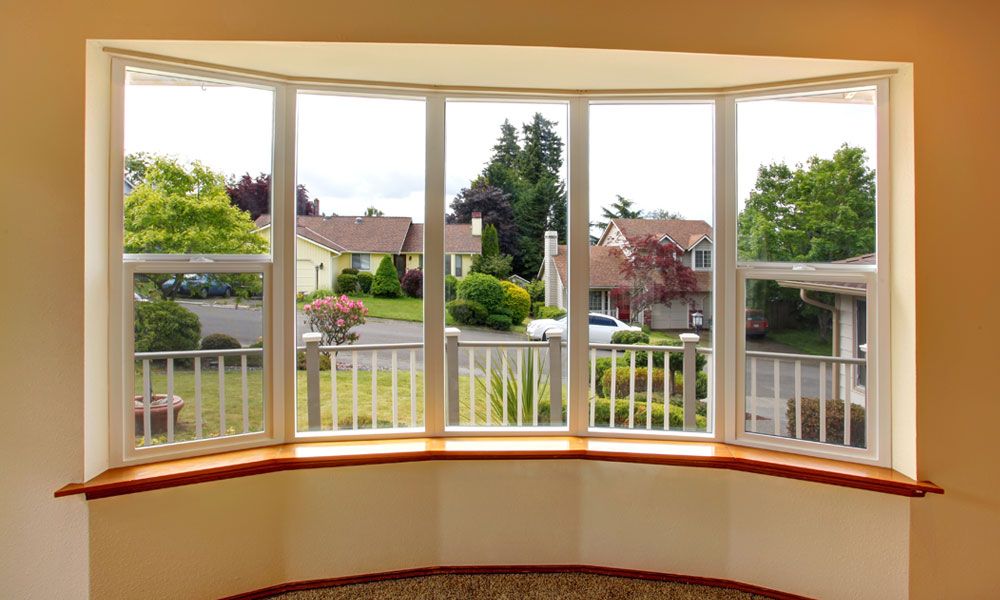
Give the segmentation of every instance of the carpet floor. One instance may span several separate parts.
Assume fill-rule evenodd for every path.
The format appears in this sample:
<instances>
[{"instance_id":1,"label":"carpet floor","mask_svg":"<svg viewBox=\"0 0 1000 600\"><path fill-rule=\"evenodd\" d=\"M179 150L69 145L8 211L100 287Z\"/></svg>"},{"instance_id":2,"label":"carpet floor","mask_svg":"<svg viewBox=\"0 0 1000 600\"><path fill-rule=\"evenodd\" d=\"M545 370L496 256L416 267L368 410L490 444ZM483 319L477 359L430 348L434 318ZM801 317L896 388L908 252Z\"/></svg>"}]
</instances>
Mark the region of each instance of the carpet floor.
<instances>
[{"instance_id":1,"label":"carpet floor","mask_svg":"<svg viewBox=\"0 0 1000 600\"><path fill-rule=\"evenodd\" d=\"M731 589L581 573L553 573L546 574L443 574L292 592L272 596L270 600L380 600L399 599L458 600L477 599L500 600L580 600L603 599L642 600L664 599L673 600L757 600L765 597Z\"/></svg>"}]
</instances>

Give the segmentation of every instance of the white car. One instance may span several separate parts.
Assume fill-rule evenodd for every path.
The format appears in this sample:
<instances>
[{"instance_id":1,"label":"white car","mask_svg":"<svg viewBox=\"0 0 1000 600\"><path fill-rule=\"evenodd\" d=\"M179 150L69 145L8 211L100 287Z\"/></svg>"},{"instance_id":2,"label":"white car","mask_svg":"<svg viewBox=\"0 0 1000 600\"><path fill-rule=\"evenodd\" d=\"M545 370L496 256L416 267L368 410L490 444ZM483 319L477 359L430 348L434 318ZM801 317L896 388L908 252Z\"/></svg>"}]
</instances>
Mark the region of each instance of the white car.
<instances>
[{"instance_id":1,"label":"white car","mask_svg":"<svg viewBox=\"0 0 1000 600\"><path fill-rule=\"evenodd\" d=\"M613 317L597 313L589 313L589 343L609 344L614 333L618 331L641 331L640 327L629 325ZM556 319L539 319L531 321L526 328L529 338L533 340L545 340L547 330L558 329L565 334L567 323L567 315Z\"/></svg>"}]
</instances>

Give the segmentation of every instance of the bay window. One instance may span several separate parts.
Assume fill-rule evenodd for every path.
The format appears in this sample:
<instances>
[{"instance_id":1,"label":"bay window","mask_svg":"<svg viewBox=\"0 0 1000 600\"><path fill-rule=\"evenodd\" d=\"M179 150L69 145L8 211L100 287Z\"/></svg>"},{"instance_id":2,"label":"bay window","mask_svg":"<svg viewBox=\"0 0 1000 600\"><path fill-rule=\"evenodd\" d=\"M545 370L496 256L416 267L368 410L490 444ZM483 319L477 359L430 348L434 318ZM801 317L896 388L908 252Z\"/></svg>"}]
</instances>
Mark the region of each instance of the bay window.
<instances>
[{"instance_id":1,"label":"bay window","mask_svg":"<svg viewBox=\"0 0 1000 600\"><path fill-rule=\"evenodd\" d=\"M553 92L529 95L482 91L350 86L249 77L115 58L114 144L113 311L120 342L111 352L113 463L121 464L296 440L464 435L572 435L726 442L889 465L885 224L887 86L884 80L708 95ZM588 310L609 315L598 323L587 318Z\"/></svg>"}]
</instances>

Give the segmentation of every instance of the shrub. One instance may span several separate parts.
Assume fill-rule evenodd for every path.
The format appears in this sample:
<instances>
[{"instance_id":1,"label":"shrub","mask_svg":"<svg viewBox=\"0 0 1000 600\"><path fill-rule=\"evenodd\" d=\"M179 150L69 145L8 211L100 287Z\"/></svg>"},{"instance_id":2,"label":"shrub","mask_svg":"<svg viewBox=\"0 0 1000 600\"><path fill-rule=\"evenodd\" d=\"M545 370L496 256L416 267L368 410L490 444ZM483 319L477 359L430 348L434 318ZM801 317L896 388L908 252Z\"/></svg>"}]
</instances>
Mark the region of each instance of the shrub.
<instances>
[{"instance_id":1,"label":"shrub","mask_svg":"<svg viewBox=\"0 0 1000 600\"><path fill-rule=\"evenodd\" d=\"M445 277L445 300L448 301L454 300L456 298L456 294L458 279L452 275L448 274Z\"/></svg>"},{"instance_id":2,"label":"shrub","mask_svg":"<svg viewBox=\"0 0 1000 600\"><path fill-rule=\"evenodd\" d=\"M307 370L306 351L300 351L296 353L296 369L303 371ZM320 353L320 371L328 371L331 367L331 359L329 354L325 353Z\"/></svg>"},{"instance_id":3,"label":"shrub","mask_svg":"<svg viewBox=\"0 0 1000 600\"><path fill-rule=\"evenodd\" d=\"M305 299L308 301L310 301L325 297L334 296L335 294L334 290L324 289L319 289L307 295Z\"/></svg>"},{"instance_id":4,"label":"shrub","mask_svg":"<svg viewBox=\"0 0 1000 600\"><path fill-rule=\"evenodd\" d=\"M254 367L258 368L262 367L263 363L263 354L259 355L251 355L247 357L247 361L248 367ZM251 348L264 348L264 343L263 338L258 338L254 343L249 346Z\"/></svg>"},{"instance_id":5,"label":"shrub","mask_svg":"<svg viewBox=\"0 0 1000 600\"><path fill-rule=\"evenodd\" d=\"M343 294L356 293L358 289L358 284L357 275L349 273L342 273L336 277L336 293Z\"/></svg>"},{"instance_id":6,"label":"shrub","mask_svg":"<svg viewBox=\"0 0 1000 600\"><path fill-rule=\"evenodd\" d=\"M504 299L504 290L498 279L492 276L480 273L471 273L457 284L457 299L470 300L478 303L492 313L501 312Z\"/></svg>"},{"instance_id":7,"label":"shrub","mask_svg":"<svg viewBox=\"0 0 1000 600\"><path fill-rule=\"evenodd\" d=\"M458 299L450 302L446 305L449 313L457 323L469 325L480 325L485 324L490 312L483 306L477 302L469 300Z\"/></svg>"},{"instance_id":8,"label":"shrub","mask_svg":"<svg viewBox=\"0 0 1000 600\"><path fill-rule=\"evenodd\" d=\"M320 332L323 336L322 341L323 345L339 345L356 341L359 337L357 333L351 332L351 328L365 323L368 310L361 300L352 300L345 295L338 297L331 297L318 299L304 306L303 309L311 330Z\"/></svg>"},{"instance_id":9,"label":"shrub","mask_svg":"<svg viewBox=\"0 0 1000 600\"><path fill-rule=\"evenodd\" d=\"M547 306L540 306L536 312L536 318L541 319L556 319L560 318L566 314L565 310L557 307Z\"/></svg>"},{"instance_id":10,"label":"shrub","mask_svg":"<svg viewBox=\"0 0 1000 600\"><path fill-rule=\"evenodd\" d=\"M622 367L617 367L616 390L616 396L620 398L627 395L629 391L630 369L628 366ZM647 368L637 366L635 370L635 390L644 394L647 387ZM653 392L663 394L664 380L664 374L663 369L659 369L653 368ZM610 394L611 377L612 373L610 367L606 369L601 378L601 387Z\"/></svg>"},{"instance_id":11,"label":"shrub","mask_svg":"<svg viewBox=\"0 0 1000 600\"><path fill-rule=\"evenodd\" d=\"M595 425L599 427L606 427L610 425L610 398L597 398L594 407ZM627 427L629 412L629 401L618 396L615 406L615 427ZM668 412L670 430L682 430L684 425L683 407L670 403ZM664 406L662 402L653 402L650 407L652 428L658 430L663 430ZM644 398L641 402L637 400L634 405L634 427L638 429L644 429L646 421L646 404ZM707 420L703 414L696 414L696 428L701 431L705 431Z\"/></svg>"},{"instance_id":12,"label":"shrub","mask_svg":"<svg viewBox=\"0 0 1000 600\"><path fill-rule=\"evenodd\" d=\"M201 337L201 324L196 314L176 302L168 300L156 300L135 304L135 318L134 327L136 352L174 351L197 350Z\"/></svg>"},{"instance_id":13,"label":"shrub","mask_svg":"<svg viewBox=\"0 0 1000 600\"><path fill-rule=\"evenodd\" d=\"M544 304L545 285L543 281L539 280L535 280L528 283L525 288L528 292L533 303L538 302Z\"/></svg>"},{"instance_id":14,"label":"shrub","mask_svg":"<svg viewBox=\"0 0 1000 600\"><path fill-rule=\"evenodd\" d=\"M701 370L696 371L696 385L695 396L699 399L707 398L707 390L708 384L706 371ZM683 395L683 388L684 388L682 371L679 369L674 371L674 377L675 383L673 392L675 396L679 397Z\"/></svg>"},{"instance_id":15,"label":"shrub","mask_svg":"<svg viewBox=\"0 0 1000 600\"><path fill-rule=\"evenodd\" d=\"M486 319L486 325L493 329L506 331L510 329L512 324L512 320L510 316L503 314L495 313L497 314L489 314Z\"/></svg>"},{"instance_id":16,"label":"shrub","mask_svg":"<svg viewBox=\"0 0 1000 600\"><path fill-rule=\"evenodd\" d=\"M825 403L826 413L826 441L835 443L842 444L844 432L844 400L827 399ZM804 397L801 400L802 422L802 439L813 441L819 441L819 402L818 398ZM866 446L865 425L866 412L863 406L851 403L851 446L862 448ZM795 400L793 398L788 400L786 407L789 431L794 433L796 429Z\"/></svg>"},{"instance_id":17,"label":"shrub","mask_svg":"<svg viewBox=\"0 0 1000 600\"><path fill-rule=\"evenodd\" d=\"M612 335L611 342L613 344L631 345L644 344L648 344L650 340L650 336L641 331L617 331Z\"/></svg>"},{"instance_id":18,"label":"shrub","mask_svg":"<svg viewBox=\"0 0 1000 600\"><path fill-rule=\"evenodd\" d=\"M402 291L408 296L416 298L422 298L422 285L423 275L421 270L417 269L412 269L405 272L401 283Z\"/></svg>"},{"instance_id":19,"label":"shrub","mask_svg":"<svg viewBox=\"0 0 1000 600\"><path fill-rule=\"evenodd\" d=\"M201 341L200 348L204 350L235 349L242 348L242 344L235 338L229 335L222 333L214 333L204 337Z\"/></svg>"},{"instance_id":20,"label":"shrub","mask_svg":"<svg viewBox=\"0 0 1000 600\"><path fill-rule=\"evenodd\" d=\"M504 314L508 315L513 324L520 325L528 315L530 311L530 297L527 291L512 282L506 281L502 281L500 284L504 292L503 309Z\"/></svg>"},{"instance_id":21,"label":"shrub","mask_svg":"<svg viewBox=\"0 0 1000 600\"><path fill-rule=\"evenodd\" d=\"M402 296L402 290L396 268L390 256L385 256L381 261L375 274L370 290L373 296L391 298Z\"/></svg>"},{"instance_id":22,"label":"shrub","mask_svg":"<svg viewBox=\"0 0 1000 600\"><path fill-rule=\"evenodd\" d=\"M509 276L512 271L512 255L497 255L490 256L478 255L473 257L470 272L475 273L481 273L491 275L499 279L503 279Z\"/></svg>"},{"instance_id":23,"label":"shrub","mask_svg":"<svg viewBox=\"0 0 1000 600\"><path fill-rule=\"evenodd\" d=\"M361 272L357 274L358 283L360 287L361 292L366 294L370 293L370 292L374 278L373 274L369 272Z\"/></svg>"},{"instance_id":24,"label":"shrub","mask_svg":"<svg viewBox=\"0 0 1000 600\"><path fill-rule=\"evenodd\" d=\"M340 272L343 273L357 275L359 274L359 270L352 268L345 268Z\"/></svg>"}]
</instances>

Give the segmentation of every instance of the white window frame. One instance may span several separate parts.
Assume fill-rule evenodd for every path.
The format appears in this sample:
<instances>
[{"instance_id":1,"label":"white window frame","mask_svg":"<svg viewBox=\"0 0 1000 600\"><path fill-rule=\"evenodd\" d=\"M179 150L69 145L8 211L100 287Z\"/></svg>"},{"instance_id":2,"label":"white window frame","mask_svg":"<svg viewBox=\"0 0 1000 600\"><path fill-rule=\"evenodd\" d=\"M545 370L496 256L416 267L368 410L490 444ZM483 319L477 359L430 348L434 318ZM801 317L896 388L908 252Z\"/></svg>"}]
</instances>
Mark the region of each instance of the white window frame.
<instances>
[{"instance_id":1,"label":"white window frame","mask_svg":"<svg viewBox=\"0 0 1000 600\"><path fill-rule=\"evenodd\" d=\"M707 271L712 269L712 249L696 249L693 251L692 266L693 270L702 271ZM699 266L699 256L703 257L707 257L707 266L703 264ZM704 258L702 263L706 262Z\"/></svg>"},{"instance_id":2,"label":"white window frame","mask_svg":"<svg viewBox=\"0 0 1000 600\"><path fill-rule=\"evenodd\" d=\"M809 87L760 87L761 91L708 94L609 94L572 92L543 94L400 89L317 83L235 74L222 69L196 69L174 63L112 57L109 262L111 307L109 355L111 466L295 441L453 436L522 436L561 435L713 441L783 450L890 466L889 325L888 265L889 255L889 156L888 79L845 77ZM449 99L495 102L555 102L567 104L566 162L568 167L568 306L571 316L589 313L589 285L572 285L573 281L589 282L589 107L597 103L711 103L714 107L714 173L713 290L704 312L714 326L708 411L710 430L705 433L590 429L589 424L589 326L586 318L572 317L568 324L568 423L563 427L493 428L489 429L445 428L444 292L445 260L431 260L423 265L425 290L441 290L424 297L425 428L418 432L356 432L327 435L296 431L295 330L295 221L296 99L298 92L419 99L426 103L425 214L441 216L426 219L423 254L444 257L446 103ZM878 267L854 266L841 269L816 265L816 271L796 274L797 279L843 275L868 282L869 391L876 390L876 419L869 418L869 448L862 452L793 440L762 439L738 430L735 416L741 412L744 335L742 285L747 277L787 276L790 265L736 265L736 99L835 90L875 84L878 96L877 220ZM269 88L275 91L271 248L268 256L212 257L215 262L188 262L200 257L142 257L134 261L122 254L123 93L125 67ZM132 273L156 268L179 272L261 271L265 280L265 397L268 401L264 433L134 450L125 426L131 417L131 389L127 374L132 372ZM128 391L128 416L122 409Z\"/></svg>"}]
</instances>

